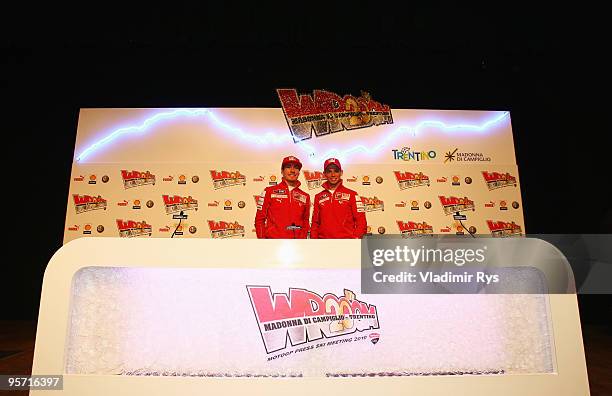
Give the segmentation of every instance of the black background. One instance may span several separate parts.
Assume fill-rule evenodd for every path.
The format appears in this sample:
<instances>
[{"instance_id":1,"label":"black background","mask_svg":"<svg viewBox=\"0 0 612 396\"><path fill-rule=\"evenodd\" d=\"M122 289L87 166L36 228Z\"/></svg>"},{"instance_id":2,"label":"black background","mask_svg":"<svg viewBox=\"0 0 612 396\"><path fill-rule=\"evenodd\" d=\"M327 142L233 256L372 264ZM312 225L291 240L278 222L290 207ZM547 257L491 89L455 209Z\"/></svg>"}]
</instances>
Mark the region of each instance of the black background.
<instances>
[{"instance_id":1,"label":"black background","mask_svg":"<svg viewBox=\"0 0 612 396\"><path fill-rule=\"evenodd\" d=\"M610 169L605 155L609 120L606 111L594 111L600 101L605 102L603 82L594 76L605 47L597 47L593 9L588 16L575 9L516 7L491 10L490 5L471 10L462 5L408 5L401 9L376 3L363 6L331 3L308 9L276 5L223 3L193 5L167 4L160 8L112 6L81 10L29 5L6 11L2 39L3 178L3 230L10 235L5 245L0 279L3 293L1 319L36 319L43 271L52 254L61 246L79 107L280 107L275 88L296 88L302 93L324 88L342 95L369 91L376 100L396 108L510 110L528 233L609 233L612 229L612 216L607 189ZM582 321L600 323L612 314L609 296L579 296Z\"/></svg>"}]
</instances>

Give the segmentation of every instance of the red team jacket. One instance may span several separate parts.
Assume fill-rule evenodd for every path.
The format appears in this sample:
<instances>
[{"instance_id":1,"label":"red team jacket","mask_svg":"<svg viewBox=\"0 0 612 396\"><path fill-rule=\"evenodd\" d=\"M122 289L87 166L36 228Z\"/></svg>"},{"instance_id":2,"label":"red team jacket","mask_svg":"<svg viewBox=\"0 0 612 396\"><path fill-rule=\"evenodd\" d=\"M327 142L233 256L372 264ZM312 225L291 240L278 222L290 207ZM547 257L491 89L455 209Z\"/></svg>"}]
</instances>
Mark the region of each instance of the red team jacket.
<instances>
[{"instance_id":1,"label":"red team jacket","mask_svg":"<svg viewBox=\"0 0 612 396\"><path fill-rule=\"evenodd\" d=\"M360 198L356 192L343 186L341 180L333 194L326 189L330 186L326 181L322 186L325 190L317 194L314 199L314 208L311 231L310 235L311 239L320 238L332 238L336 239L353 238L361 238L367 231L367 225L365 213L365 208Z\"/></svg>"},{"instance_id":2,"label":"red team jacket","mask_svg":"<svg viewBox=\"0 0 612 396\"><path fill-rule=\"evenodd\" d=\"M309 228L310 204L310 196L299 188L300 182L297 180L297 186L290 192L284 179L282 182L275 186L266 187L258 199L255 221L256 234L258 238L282 238L286 239L301 238L306 238ZM302 228L294 231L286 229L293 224Z\"/></svg>"}]
</instances>

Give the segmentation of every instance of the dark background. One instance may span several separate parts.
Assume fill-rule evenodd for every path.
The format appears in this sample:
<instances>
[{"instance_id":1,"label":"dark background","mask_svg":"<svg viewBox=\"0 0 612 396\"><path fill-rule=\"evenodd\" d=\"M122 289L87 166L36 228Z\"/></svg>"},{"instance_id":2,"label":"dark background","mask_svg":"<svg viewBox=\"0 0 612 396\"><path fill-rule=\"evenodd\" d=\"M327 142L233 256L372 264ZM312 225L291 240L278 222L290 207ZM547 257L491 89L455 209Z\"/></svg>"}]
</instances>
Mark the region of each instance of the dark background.
<instances>
[{"instance_id":1,"label":"dark background","mask_svg":"<svg viewBox=\"0 0 612 396\"><path fill-rule=\"evenodd\" d=\"M462 5L407 5L403 10L375 3L365 6L329 4L309 9L256 4L166 5L159 9L121 6L86 10L47 8L36 4L6 12L1 43L2 128L4 168L4 230L8 235L0 277L3 295L0 319L36 319L45 264L62 243L69 179L80 107L280 107L275 88L296 88L304 94L318 88L355 96L366 89L376 100L396 108L510 110L528 233L610 233L612 220L607 190L609 167L606 160L608 113L594 111L604 91L602 82L594 76L606 47L598 47L591 17L575 9L544 8L470 9ZM612 313L609 296L579 296L582 322L603 323Z\"/></svg>"}]
</instances>

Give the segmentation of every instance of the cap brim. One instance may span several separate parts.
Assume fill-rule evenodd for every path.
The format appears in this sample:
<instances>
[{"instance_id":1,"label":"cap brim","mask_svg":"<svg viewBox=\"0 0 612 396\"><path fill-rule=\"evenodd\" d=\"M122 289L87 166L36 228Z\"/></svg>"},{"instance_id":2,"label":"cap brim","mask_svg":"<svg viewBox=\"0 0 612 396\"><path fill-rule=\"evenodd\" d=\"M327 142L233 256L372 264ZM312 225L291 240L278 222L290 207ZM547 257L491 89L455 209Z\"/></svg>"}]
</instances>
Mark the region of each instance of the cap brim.
<instances>
[{"instance_id":1,"label":"cap brim","mask_svg":"<svg viewBox=\"0 0 612 396\"><path fill-rule=\"evenodd\" d=\"M294 164L298 166L301 170L302 165L301 163L294 161L289 161L284 163L283 162L282 167L284 167L290 164Z\"/></svg>"}]
</instances>

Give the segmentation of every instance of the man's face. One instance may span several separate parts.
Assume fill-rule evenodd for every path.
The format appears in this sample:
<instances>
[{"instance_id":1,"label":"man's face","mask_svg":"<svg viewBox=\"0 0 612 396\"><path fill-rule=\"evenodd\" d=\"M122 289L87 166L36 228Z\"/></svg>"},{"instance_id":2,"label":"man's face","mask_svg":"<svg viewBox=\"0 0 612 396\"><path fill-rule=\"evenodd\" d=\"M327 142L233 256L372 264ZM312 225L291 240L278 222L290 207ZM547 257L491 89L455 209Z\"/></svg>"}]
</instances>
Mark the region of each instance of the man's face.
<instances>
[{"instance_id":1,"label":"man's face","mask_svg":"<svg viewBox=\"0 0 612 396\"><path fill-rule=\"evenodd\" d=\"M329 165L324 172L324 174L328 182L332 187L338 184L341 179L343 172L335 165Z\"/></svg>"},{"instance_id":2,"label":"man's face","mask_svg":"<svg viewBox=\"0 0 612 396\"><path fill-rule=\"evenodd\" d=\"M290 163L285 166L282 170L282 175L284 179L290 182L293 182L297 180L299 176L300 170L300 169L297 164Z\"/></svg>"}]
</instances>

